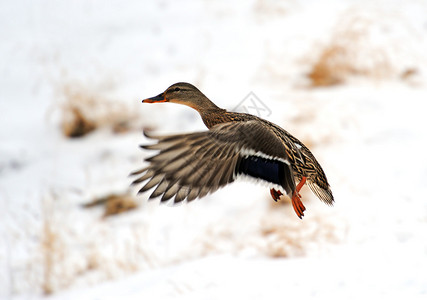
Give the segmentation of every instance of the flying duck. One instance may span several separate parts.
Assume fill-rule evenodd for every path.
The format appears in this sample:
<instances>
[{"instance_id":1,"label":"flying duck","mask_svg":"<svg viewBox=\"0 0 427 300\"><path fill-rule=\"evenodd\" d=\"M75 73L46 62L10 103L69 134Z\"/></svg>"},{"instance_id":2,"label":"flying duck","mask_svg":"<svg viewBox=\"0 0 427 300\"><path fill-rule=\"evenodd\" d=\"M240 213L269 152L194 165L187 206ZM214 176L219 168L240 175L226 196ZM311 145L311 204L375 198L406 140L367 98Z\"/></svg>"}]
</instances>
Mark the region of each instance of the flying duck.
<instances>
[{"instance_id":1,"label":"flying duck","mask_svg":"<svg viewBox=\"0 0 427 300\"><path fill-rule=\"evenodd\" d=\"M275 202L285 193L291 200L294 210L299 218L303 218L305 209L299 193L304 184L308 185L312 191L320 200L329 205L333 204L334 198L323 169L309 149L300 141L278 125L253 115L244 113L230 112L217 106L192 84L181 82L172 85L159 95L143 100L142 103L155 103L168 102L186 105L198 111L208 131L162 136L156 136L144 131L146 137L156 140L154 144L142 145L142 149L158 151L154 155L146 159L147 166L130 174L140 176L131 184L136 184L147 181L138 193L142 193L155 187L149 198L161 197L162 202L174 198L174 204L184 200L191 201L205 196L232 182L237 178L247 176L267 183L271 186L270 193Z\"/></svg>"}]
</instances>

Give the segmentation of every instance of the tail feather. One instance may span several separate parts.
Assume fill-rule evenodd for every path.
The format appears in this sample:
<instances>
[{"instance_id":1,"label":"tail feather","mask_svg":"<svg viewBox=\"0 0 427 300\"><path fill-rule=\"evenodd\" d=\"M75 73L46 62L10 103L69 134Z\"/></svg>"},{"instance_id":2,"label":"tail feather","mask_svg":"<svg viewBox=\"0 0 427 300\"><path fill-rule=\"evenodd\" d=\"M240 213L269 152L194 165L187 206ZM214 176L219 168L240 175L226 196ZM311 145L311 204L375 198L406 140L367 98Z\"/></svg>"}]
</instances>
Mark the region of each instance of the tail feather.
<instances>
[{"instance_id":1,"label":"tail feather","mask_svg":"<svg viewBox=\"0 0 427 300\"><path fill-rule=\"evenodd\" d=\"M320 200L329 205L333 205L334 199L332 192L329 186L328 186L325 188L320 187L319 185L314 182L310 181L308 181L308 185L311 190Z\"/></svg>"}]
</instances>

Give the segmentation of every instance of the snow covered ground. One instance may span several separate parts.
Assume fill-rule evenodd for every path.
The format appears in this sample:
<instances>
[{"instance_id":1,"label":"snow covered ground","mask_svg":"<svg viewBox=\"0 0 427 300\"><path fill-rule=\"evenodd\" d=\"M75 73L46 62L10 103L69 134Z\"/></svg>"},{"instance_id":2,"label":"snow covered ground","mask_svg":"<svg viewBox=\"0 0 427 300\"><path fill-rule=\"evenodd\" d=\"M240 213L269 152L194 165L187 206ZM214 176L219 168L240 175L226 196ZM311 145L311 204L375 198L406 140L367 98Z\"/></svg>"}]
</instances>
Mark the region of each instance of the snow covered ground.
<instances>
[{"instance_id":1,"label":"snow covered ground","mask_svg":"<svg viewBox=\"0 0 427 300\"><path fill-rule=\"evenodd\" d=\"M0 3L0 214L0 298L27 299L97 299L252 299L296 297L303 299L351 299L389 297L423 300L427 295L427 159L426 155L427 67L427 4L422 1L286 1L258 0L234 3L223 1L36 1L20 0ZM147 193L137 197L139 208L116 216L103 217L103 207L83 208L83 204L112 193L136 193L127 174L142 166L144 157L151 154L138 149L138 145L150 142L141 134L143 126L153 128L158 133L187 132L205 129L197 113L186 107L171 104L143 105L139 100L158 94L171 84L185 80L196 85L219 106L230 109L239 106L281 125L309 145L325 170L337 201L333 207L324 206L305 187L302 194L307 211L302 221L296 217L290 204L275 205L265 187L241 180L199 201L174 207L146 201ZM65 102L78 96L101 104L85 108L100 119L100 128L82 138L68 139L60 132ZM115 134L111 127L118 115L131 120L129 131ZM308 75L317 64L321 80L338 84L316 87ZM269 109L259 112L253 109L252 100ZM320 63L331 62L331 57L336 59L331 72ZM244 99L251 91L255 97Z\"/></svg>"}]
</instances>

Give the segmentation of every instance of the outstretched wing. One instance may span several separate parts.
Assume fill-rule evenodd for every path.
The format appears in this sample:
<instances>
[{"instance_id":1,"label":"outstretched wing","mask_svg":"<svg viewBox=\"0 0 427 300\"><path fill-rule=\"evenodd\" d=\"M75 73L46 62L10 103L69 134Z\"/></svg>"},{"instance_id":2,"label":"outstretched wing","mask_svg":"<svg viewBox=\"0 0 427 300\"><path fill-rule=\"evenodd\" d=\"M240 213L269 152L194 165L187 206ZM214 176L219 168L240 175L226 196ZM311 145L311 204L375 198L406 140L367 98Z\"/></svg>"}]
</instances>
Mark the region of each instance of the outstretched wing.
<instances>
[{"instance_id":1,"label":"outstretched wing","mask_svg":"<svg viewBox=\"0 0 427 300\"><path fill-rule=\"evenodd\" d=\"M180 202L186 199L190 201L204 196L235 180L238 175L245 175L274 184L282 186L287 193L291 193L295 188L294 175L282 141L263 124L257 121L221 123L207 131L185 134L165 136L152 136L144 132L147 137L158 140L156 144L140 146L148 150L158 150L157 154L146 159L148 166L131 174L134 175L142 175L132 183L136 184L148 180L138 193L141 193L155 187L149 198L161 197L161 201L166 201L175 196L174 202Z\"/></svg>"}]
</instances>

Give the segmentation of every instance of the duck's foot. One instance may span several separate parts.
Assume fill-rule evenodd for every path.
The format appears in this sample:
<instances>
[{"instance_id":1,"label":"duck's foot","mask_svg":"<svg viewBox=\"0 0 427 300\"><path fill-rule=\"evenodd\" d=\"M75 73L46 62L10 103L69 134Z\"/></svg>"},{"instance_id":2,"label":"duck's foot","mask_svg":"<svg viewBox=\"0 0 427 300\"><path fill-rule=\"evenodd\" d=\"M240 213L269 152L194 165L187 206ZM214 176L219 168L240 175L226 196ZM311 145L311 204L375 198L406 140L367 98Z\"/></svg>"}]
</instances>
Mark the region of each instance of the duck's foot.
<instances>
[{"instance_id":1,"label":"duck's foot","mask_svg":"<svg viewBox=\"0 0 427 300\"><path fill-rule=\"evenodd\" d=\"M304 215L304 213L303 213L305 210L306 209L301 200L301 197L297 191L294 191L292 198L292 204L295 211L297 215L301 220Z\"/></svg>"},{"instance_id":2,"label":"duck's foot","mask_svg":"<svg viewBox=\"0 0 427 300\"><path fill-rule=\"evenodd\" d=\"M301 220L304 215L304 213L305 209L306 209L301 200L301 196L299 193L299 192L306 181L306 177L302 177L301 181L300 181L292 195L292 204L295 211L297 215Z\"/></svg>"},{"instance_id":3,"label":"duck's foot","mask_svg":"<svg viewBox=\"0 0 427 300\"><path fill-rule=\"evenodd\" d=\"M273 199L273 200L277 202L280 198L281 195L283 195L280 190L278 191L273 188L271 189L270 190L271 195Z\"/></svg>"}]
</instances>

